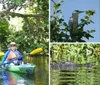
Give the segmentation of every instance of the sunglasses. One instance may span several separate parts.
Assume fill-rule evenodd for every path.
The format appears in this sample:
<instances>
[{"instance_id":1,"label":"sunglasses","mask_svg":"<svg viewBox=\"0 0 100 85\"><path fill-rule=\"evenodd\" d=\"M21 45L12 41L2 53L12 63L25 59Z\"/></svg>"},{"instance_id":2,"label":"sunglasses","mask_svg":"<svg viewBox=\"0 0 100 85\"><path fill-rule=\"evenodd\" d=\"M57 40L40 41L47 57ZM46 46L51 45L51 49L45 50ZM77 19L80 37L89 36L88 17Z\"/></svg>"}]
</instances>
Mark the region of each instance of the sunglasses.
<instances>
[{"instance_id":1,"label":"sunglasses","mask_svg":"<svg viewBox=\"0 0 100 85\"><path fill-rule=\"evenodd\" d=\"M17 45L10 45L11 47L15 47Z\"/></svg>"}]
</instances>

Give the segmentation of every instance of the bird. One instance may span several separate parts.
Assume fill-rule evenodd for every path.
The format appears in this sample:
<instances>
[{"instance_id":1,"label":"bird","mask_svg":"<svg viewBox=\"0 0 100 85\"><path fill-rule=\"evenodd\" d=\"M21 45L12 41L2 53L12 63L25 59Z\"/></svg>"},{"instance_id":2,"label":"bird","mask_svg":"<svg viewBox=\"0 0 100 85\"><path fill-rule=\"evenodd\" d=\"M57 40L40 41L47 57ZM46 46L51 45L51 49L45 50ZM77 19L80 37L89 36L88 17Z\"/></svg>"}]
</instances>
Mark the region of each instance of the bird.
<instances>
[{"instance_id":1,"label":"bird","mask_svg":"<svg viewBox=\"0 0 100 85\"><path fill-rule=\"evenodd\" d=\"M68 25L69 23L69 29L70 35L72 40L75 41L76 39L75 35L79 32L78 27L78 16L79 14L85 12L83 11L75 10L72 14L72 15L69 20Z\"/></svg>"}]
</instances>

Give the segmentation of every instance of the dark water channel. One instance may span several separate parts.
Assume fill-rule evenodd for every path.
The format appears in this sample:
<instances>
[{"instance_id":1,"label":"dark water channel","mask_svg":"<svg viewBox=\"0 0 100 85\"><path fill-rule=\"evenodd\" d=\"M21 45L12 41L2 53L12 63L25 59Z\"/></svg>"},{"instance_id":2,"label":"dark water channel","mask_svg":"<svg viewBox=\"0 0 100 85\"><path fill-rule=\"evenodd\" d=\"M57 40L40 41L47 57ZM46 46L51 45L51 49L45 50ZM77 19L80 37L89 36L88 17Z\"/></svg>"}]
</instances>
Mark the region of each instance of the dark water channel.
<instances>
[{"instance_id":1,"label":"dark water channel","mask_svg":"<svg viewBox=\"0 0 100 85\"><path fill-rule=\"evenodd\" d=\"M54 70L55 69L51 70L51 75L50 73L51 77L50 75L51 79L51 85L100 85L100 64L95 66L90 67L82 66L74 68L76 69L64 70L56 70L58 69Z\"/></svg>"},{"instance_id":2,"label":"dark water channel","mask_svg":"<svg viewBox=\"0 0 100 85\"><path fill-rule=\"evenodd\" d=\"M37 56L35 57L28 57L24 58L24 61L27 61L29 63L34 63L36 65L35 72L33 75L21 74L16 73L12 72L10 72L0 69L0 85L48 85L48 57L46 56Z\"/></svg>"}]
</instances>

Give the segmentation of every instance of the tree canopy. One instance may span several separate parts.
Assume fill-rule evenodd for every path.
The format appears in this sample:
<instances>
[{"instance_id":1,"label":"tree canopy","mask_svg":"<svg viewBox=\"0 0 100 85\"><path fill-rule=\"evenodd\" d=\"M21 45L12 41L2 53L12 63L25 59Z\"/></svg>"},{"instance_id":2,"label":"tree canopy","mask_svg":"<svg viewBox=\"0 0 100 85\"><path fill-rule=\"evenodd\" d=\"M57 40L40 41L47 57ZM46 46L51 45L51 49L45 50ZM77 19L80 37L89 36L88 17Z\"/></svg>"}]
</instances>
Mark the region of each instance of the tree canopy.
<instances>
[{"instance_id":1,"label":"tree canopy","mask_svg":"<svg viewBox=\"0 0 100 85\"><path fill-rule=\"evenodd\" d=\"M18 47L21 51L26 52L26 51L29 52L34 49L38 47L41 47L47 50L44 51L47 52L48 46L48 35L49 37L48 32L48 9L49 7L48 0L0 0L0 4L2 9L0 9L0 47L3 49L7 49L7 44L8 46L9 42L14 41L17 43L18 43ZM23 23L22 27L18 28L18 30L16 30L14 25L11 25L9 22L14 18L15 18L19 20L19 21L21 20L17 18L21 18L23 20L20 23L20 24Z\"/></svg>"},{"instance_id":2,"label":"tree canopy","mask_svg":"<svg viewBox=\"0 0 100 85\"><path fill-rule=\"evenodd\" d=\"M52 5L53 3L53 8L51 9L52 13L51 11L52 14L51 14L50 33L51 33L50 38L51 38L50 41L53 42L87 42L85 41L91 39L89 38L94 38L94 37L91 33L95 32L95 30L93 29L89 30L91 29L89 28L88 27L86 31L85 26L87 25L91 25L89 24L94 23L91 18L95 13L95 10L85 10L85 14L84 19L83 17L80 21L82 22L78 23L78 26L76 34L74 31L74 35L70 32L70 28L68 23L64 21L66 20L63 18L62 9L61 11L60 7L64 1L62 0L58 0L58 2L56 2L53 0L51 0ZM73 39L71 38L74 37Z\"/></svg>"}]
</instances>

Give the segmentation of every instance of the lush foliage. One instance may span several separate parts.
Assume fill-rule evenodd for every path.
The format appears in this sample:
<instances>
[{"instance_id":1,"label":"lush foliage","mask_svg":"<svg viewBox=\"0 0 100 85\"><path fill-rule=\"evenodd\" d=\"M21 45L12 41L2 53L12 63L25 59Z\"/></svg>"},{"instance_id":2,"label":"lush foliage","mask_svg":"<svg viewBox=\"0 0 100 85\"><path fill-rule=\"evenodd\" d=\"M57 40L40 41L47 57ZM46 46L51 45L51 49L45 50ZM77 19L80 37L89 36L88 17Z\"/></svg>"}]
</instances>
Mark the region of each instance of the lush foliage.
<instances>
[{"instance_id":1,"label":"lush foliage","mask_svg":"<svg viewBox=\"0 0 100 85\"><path fill-rule=\"evenodd\" d=\"M4 55L4 52L0 52L0 61L1 61Z\"/></svg>"},{"instance_id":2,"label":"lush foliage","mask_svg":"<svg viewBox=\"0 0 100 85\"><path fill-rule=\"evenodd\" d=\"M51 39L51 42L85 42L87 38L89 40L91 38L95 38L90 34L96 31L93 29L89 30L85 30L88 28L85 29L85 26L90 24L93 23L94 23L91 19L91 15L92 17L95 13L95 11L93 10L87 10L86 9L84 18L81 19L80 21L81 21L78 25L77 32L74 32L73 35L70 31L70 28L68 24L64 21L62 14L62 12L60 8L61 4L62 6L63 0L59 0L58 3L54 2L54 0L51 0L54 5L53 5L51 17L51 22L50 26L51 25L50 29L51 37L50 35ZM88 29L90 29L89 27Z\"/></svg>"},{"instance_id":3,"label":"lush foliage","mask_svg":"<svg viewBox=\"0 0 100 85\"><path fill-rule=\"evenodd\" d=\"M95 63L99 63L100 61L100 44L53 44L51 47L51 62L66 62L70 61L74 63L80 64L84 64L88 62Z\"/></svg>"},{"instance_id":4,"label":"lush foliage","mask_svg":"<svg viewBox=\"0 0 100 85\"><path fill-rule=\"evenodd\" d=\"M7 41L7 38L10 32L9 33L8 26L9 26L8 22L4 19L0 18L0 46L3 46L4 44L4 47Z\"/></svg>"},{"instance_id":5,"label":"lush foliage","mask_svg":"<svg viewBox=\"0 0 100 85\"><path fill-rule=\"evenodd\" d=\"M46 53L48 49L48 19L48 0L1 0L0 3L1 5L2 3L2 11L0 11L0 47L3 49L7 49L7 45L12 41L15 41L18 45L18 47L23 53L24 51L29 52L36 48L41 47L43 48ZM19 24L24 24L21 27L17 28L17 31L15 25L11 25L9 22L14 18L15 18L19 20L20 22ZM21 18L22 21L20 21L21 20L17 18ZM23 11L23 13L20 12L21 11ZM20 11L18 12L16 12L16 11Z\"/></svg>"}]
</instances>

